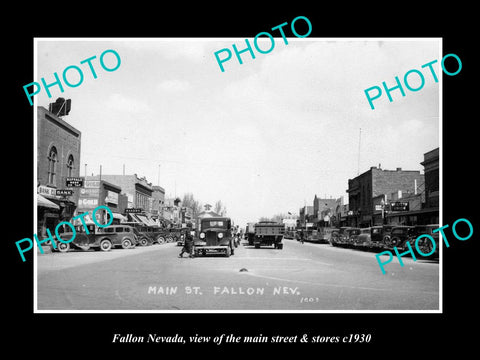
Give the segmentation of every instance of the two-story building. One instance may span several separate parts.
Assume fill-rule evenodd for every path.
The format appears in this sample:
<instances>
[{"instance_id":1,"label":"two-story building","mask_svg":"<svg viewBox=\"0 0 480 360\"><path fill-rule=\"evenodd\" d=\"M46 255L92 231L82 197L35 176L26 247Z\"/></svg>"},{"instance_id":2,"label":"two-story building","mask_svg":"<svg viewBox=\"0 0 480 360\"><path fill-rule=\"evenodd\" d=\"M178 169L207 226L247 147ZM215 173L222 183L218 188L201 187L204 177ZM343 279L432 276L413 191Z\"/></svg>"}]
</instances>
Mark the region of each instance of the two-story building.
<instances>
[{"instance_id":1,"label":"two-story building","mask_svg":"<svg viewBox=\"0 0 480 360\"><path fill-rule=\"evenodd\" d=\"M45 237L47 228L52 231L60 221L70 221L74 215L78 201L79 193L79 187L71 186L76 181L70 182L69 179L80 180L80 166L81 132L66 121L39 105L36 118L37 124L37 208L37 232L39 236Z\"/></svg>"}]
</instances>

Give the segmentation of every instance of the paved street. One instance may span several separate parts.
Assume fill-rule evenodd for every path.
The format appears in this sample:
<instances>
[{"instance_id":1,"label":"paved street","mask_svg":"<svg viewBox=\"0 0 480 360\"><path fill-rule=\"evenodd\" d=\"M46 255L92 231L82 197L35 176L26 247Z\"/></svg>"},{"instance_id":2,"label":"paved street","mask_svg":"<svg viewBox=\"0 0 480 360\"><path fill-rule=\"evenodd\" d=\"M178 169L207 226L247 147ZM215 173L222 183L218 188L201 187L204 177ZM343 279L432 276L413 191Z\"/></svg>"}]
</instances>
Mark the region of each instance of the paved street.
<instances>
[{"instance_id":1,"label":"paved street","mask_svg":"<svg viewBox=\"0 0 480 360\"><path fill-rule=\"evenodd\" d=\"M109 252L79 251L64 253L50 253L37 256L38 287L37 310L250 310L439 310L439 263L420 259L415 262L410 258L404 258L405 267L401 267L396 259L386 266L387 273L383 276L375 258L375 253L334 247L327 244L300 243L294 240L284 240L284 250L276 250L269 248L256 249L244 244L239 246L232 257L213 256L190 259L177 257L181 248L172 243L126 250L116 249Z\"/></svg>"}]
</instances>

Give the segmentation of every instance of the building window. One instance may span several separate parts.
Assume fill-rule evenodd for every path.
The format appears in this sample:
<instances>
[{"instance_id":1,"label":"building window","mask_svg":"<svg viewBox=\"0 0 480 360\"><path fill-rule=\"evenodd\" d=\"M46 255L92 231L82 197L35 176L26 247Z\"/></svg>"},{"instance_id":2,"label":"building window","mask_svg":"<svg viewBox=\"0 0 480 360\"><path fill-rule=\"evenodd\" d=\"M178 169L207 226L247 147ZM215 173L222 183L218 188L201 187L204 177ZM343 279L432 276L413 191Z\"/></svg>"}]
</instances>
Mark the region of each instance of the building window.
<instances>
[{"instance_id":1,"label":"building window","mask_svg":"<svg viewBox=\"0 0 480 360\"><path fill-rule=\"evenodd\" d=\"M67 175L68 177L72 177L73 176L74 160L72 155L69 155L67 163Z\"/></svg>"},{"instance_id":2,"label":"building window","mask_svg":"<svg viewBox=\"0 0 480 360\"><path fill-rule=\"evenodd\" d=\"M48 183L51 184L55 184L56 166L57 159L58 157L56 148L53 145L48 155Z\"/></svg>"}]
</instances>

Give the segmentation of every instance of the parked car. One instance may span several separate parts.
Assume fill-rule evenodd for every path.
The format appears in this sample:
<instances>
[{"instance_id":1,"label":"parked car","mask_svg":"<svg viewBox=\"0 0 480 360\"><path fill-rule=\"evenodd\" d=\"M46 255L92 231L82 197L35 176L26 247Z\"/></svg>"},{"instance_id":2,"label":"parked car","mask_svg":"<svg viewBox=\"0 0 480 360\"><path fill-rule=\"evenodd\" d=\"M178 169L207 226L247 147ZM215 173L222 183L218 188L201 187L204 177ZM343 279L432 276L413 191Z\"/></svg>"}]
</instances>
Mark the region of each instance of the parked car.
<instances>
[{"instance_id":1,"label":"parked car","mask_svg":"<svg viewBox=\"0 0 480 360\"><path fill-rule=\"evenodd\" d=\"M359 233L352 237L352 245L356 247L359 247L364 248L368 247L371 242L371 234L372 228L368 227L369 228L361 228Z\"/></svg>"},{"instance_id":2,"label":"parked car","mask_svg":"<svg viewBox=\"0 0 480 360\"><path fill-rule=\"evenodd\" d=\"M331 234L330 243L334 246L343 246L348 244L348 240L349 236L347 232L355 228L351 227L341 227L337 229L333 229Z\"/></svg>"},{"instance_id":3,"label":"parked car","mask_svg":"<svg viewBox=\"0 0 480 360\"><path fill-rule=\"evenodd\" d=\"M350 228L352 229L347 229L345 235L347 236L346 240L347 244L347 246L355 246L358 240L358 236L360 235L361 231L361 229L359 228Z\"/></svg>"},{"instance_id":4,"label":"parked car","mask_svg":"<svg viewBox=\"0 0 480 360\"><path fill-rule=\"evenodd\" d=\"M83 225L79 225L75 226L75 237L71 242L65 243L57 240L57 250L61 252L66 252L73 248L85 250L92 248L96 250L108 251L117 246L126 249L134 247L138 240L132 227L127 225L113 225L103 228L98 227L93 224L88 224L87 227L89 233L87 233ZM62 239L69 239L73 237L73 233L69 229L66 231L58 231L61 235Z\"/></svg>"},{"instance_id":5,"label":"parked car","mask_svg":"<svg viewBox=\"0 0 480 360\"><path fill-rule=\"evenodd\" d=\"M373 227L365 228L361 229L361 233L358 236L356 245L359 246L370 249L382 249L384 246L384 236L389 233L390 235L391 227L379 226L371 226Z\"/></svg>"},{"instance_id":6,"label":"parked car","mask_svg":"<svg viewBox=\"0 0 480 360\"><path fill-rule=\"evenodd\" d=\"M384 237L384 243L386 248L391 249L395 247L398 249L402 249L406 248L406 242L410 239L412 232L413 227L409 226L393 226L390 234L388 237Z\"/></svg>"},{"instance_id":7,"label":"parked car","mask_svg":"<svg viewBox=\"0 0 480 360\"><path fill-rule=\"evenodd\" d=\"M431 254L425 257L429 258L433 258L438 257L439 253L439 232L434 232L432 231L439 228L439 224L430 224L428 225L418 225L414 226L411 230L410 244L413 248L416 242L418 248L422 254ZM435 249L433 252L433 244L431 240L427 237L421 237L417 242L416 239L423 234L429 235L434 239L435 243Z\"/></svg>"},{"instance_id":8,"label":"parked car","mask_svg":"<svg viewBox=\"0 0 480 360\"><path fill-rule=\"evenodd\" d=\"M304 230L305 241L320 243L329 243L333 230L337 230L330 227L325 227L322 226L318 227L308 228L305 232Z\"/></svg>"}]
</instances>

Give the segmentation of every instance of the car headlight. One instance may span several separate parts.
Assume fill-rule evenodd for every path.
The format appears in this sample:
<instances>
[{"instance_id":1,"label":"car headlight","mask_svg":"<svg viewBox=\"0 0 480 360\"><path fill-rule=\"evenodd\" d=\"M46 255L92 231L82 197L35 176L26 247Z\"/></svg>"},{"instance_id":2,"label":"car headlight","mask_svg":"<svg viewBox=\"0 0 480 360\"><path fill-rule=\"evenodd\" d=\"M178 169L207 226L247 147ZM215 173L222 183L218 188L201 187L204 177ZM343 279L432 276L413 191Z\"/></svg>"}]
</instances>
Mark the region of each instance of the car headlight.
<instances>
[{"instance_id":1,"label":"car headlight","mask_svg":"<svg viewBox=\"0 0 480 360\"><path fill-rule=\"evenodd\" d=\"M218 238L222 239L220 238L223 238L224 234L222 233L218 233L217 237L218 235Z\"/></svg>"},{"instance_id":2,"label":"car headlight","mask_svg":"<svg viewBox=\"0 0 480 360\"><path fill-rule=\"evenodd\" d=\"M202 239L206 238L205 237L205 233L201 232L203 233L200 233L199 237Z\"/></svg>"}]
</instances>

